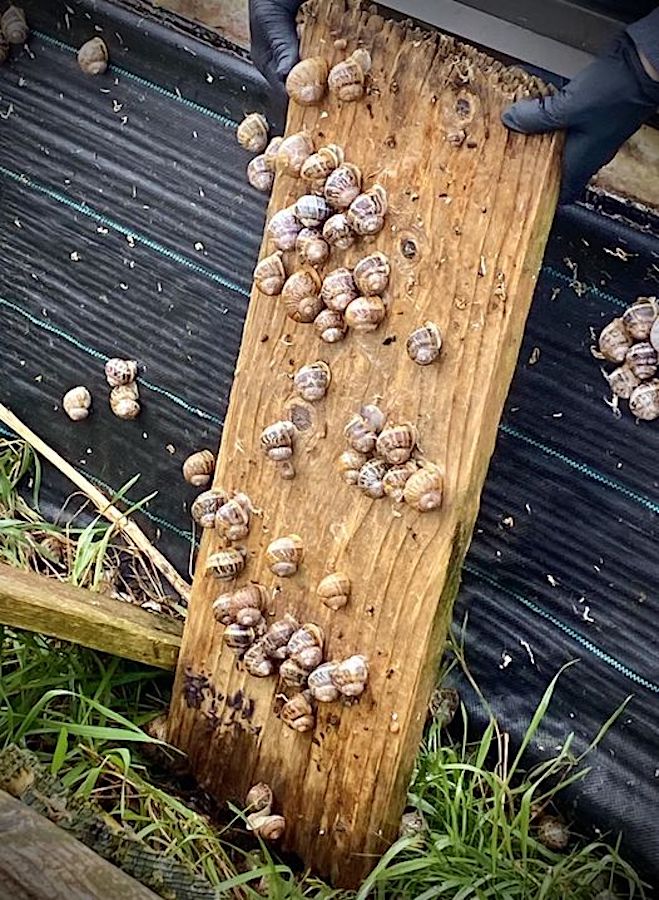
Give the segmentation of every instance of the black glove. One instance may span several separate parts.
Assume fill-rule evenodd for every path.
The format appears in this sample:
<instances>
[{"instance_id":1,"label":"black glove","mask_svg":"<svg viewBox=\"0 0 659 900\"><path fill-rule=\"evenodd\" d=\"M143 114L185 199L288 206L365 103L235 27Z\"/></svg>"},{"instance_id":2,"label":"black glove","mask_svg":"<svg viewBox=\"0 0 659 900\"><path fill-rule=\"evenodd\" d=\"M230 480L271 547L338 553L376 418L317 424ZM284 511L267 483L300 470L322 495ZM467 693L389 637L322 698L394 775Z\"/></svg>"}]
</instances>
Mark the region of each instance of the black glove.
<instances>
[{"instance_id":1,"label":"black glove","mask_svg":"<svg viewBox=\"0 0 659 900\"><path fill-rule=\"evenodd\" d=\"M257 68L263 74L280 96L285 96L284 82L288 73L298 60L298 39L296 27L296 13L303 0L250 0L249 5L251 40L251 56Z\"/></svg>"},{"instance_id":2,"label":"black glove","mask_svg":"<svg viewBox=\"0 0 659 900\"><path fill-rule=\"evenodd\" d=\"M578 198L591 176L602 166L611 160L620 146L650 117L659 105L659 82L653 80L644 69L633 40L624 32L615 40L610 49L581 72L557 94L537 100L520 100L502 113L502 120L509 129L526 134L566 129L562 181L559 204L569 203Z\"/></svg>"}]
</instances>

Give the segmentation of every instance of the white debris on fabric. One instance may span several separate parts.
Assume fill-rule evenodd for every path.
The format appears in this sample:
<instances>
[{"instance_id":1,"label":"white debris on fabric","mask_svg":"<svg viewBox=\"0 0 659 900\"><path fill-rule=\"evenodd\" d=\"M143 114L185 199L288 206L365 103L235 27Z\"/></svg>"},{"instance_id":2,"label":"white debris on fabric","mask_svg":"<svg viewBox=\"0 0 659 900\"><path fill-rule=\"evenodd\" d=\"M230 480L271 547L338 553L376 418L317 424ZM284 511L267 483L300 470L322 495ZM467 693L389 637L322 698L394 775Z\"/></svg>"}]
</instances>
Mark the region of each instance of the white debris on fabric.
<instances>
[{"instance_id":1,"label":"white debris on fabric","mask_svg":"<svg viewBox=\"0 0 659 900\"><path fill-rule=\"evenodd\" d=\"M81 257L77 251L72 251L69 255L70 259L75 262L76 262L80 261Z\"/></svg>"},{"instance_id":2,"label":"white debris on fabric","mask_svg":"<svg viewBox=\"0 0 659 900\"><path fill-rule=\"evenodd\" d=\"M557 587L561 583L550 574L546 575L547 580L552 587Z\"/></svg>"},{"instance_id":3,"label":"white debris on fabric","mask_svg":"<svg viewBox=\"0 0 659 900\"><path fill-rule=\"evenodd\" d=\"M535 365L540 358L541 352L539 347L534 347L532 350L528 360L528 365Z\"/></svg>"},{"instance_id":4,"label":"white debris on fabric","mask_svg":"<svg viewBox=\"0 0 659 900\"><path fill-rule=\"evenodd\" d=\"M520 639L520 644L526 651L530 659L532 665L535 665L535 660L533 652L528 642L524 640Z\"/></svg>"},{"instance_id":5,"label":"white debris on fabric","mask_svg":"<svg viewBox=\"0 0 659 900\"><path fill-rule=\"evenodd\" d=\"M512 656L506 651L504 650L501 656L501 662L498 667L502 670L507 668L511 664L513 660Z\"/></svg>"}]
</instances>

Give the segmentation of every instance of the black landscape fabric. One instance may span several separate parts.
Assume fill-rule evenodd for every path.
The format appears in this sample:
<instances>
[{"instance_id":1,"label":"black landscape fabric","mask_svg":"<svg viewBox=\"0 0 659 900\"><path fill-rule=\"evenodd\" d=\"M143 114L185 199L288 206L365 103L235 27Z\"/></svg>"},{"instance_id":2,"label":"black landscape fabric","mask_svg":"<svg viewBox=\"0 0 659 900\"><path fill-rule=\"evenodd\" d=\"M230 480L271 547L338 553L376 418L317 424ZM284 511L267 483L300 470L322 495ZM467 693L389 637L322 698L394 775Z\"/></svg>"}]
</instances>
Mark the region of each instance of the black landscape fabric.
<instances>
[{"instance_id":1,"label":"black landscape fabric","mask_svg":"<svg viewBox=\"0 0 659 900\"><path fill-rule=\"evenodd\" d=\"M158 492L138 520L184 573L188 568L191 541L188 507L195 493L180 478L180 463L192 449L217 449L264 221L266 200L245 183L247 156L235 142L235 125L248 110L269 110L267 87L241 56L123 7L92 1L25 3L34 30L29 52L19 51L0 73L0 399L87 476L114 492L139 473L130 495L133 500ZM570 812L580 827L623 837L626 854L654 881L659 879L659 841L655 810L658 780L659 651L656 584L659 424L636 423L626 409L618 419L606 403L606 385L590 349L592 335L640 294L659 294L659 248L650 219L632 226L600 212L574 208L556 217L489 475L456 609L456 625L468 614L465 642L472 673L517 742L550 678L569 660L578 663L562 674L542 732L529 748L533 759L554 751L572 730L580 751L627 696L630 703L590 760L591 773L570 792ZM137 422L120 422L109 413L103 363L114 354L139 359L143 412ZM109 77L89 80L77 68L74 47L98 32L109 42L112 65ZM87 384L94 396L94 414L74 427L60 410L61 394L75 384ZM72 490L55 471L46 468L43 502L54 515Z\"/></svg>"}]
</instances>

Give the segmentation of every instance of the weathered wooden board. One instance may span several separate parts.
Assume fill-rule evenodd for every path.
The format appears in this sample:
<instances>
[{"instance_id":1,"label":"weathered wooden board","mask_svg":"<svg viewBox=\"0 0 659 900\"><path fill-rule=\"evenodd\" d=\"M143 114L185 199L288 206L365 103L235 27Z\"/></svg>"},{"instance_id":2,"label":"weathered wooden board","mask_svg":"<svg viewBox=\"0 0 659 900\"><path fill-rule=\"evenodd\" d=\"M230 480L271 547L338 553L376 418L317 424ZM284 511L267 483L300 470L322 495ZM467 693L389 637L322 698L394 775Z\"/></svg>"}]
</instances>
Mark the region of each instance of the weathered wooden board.
<instances>
[{"instance_id":1,"label":"weathered wooden board","mask_svg":"<svg viewBox=\"0 0 659 900\"><path fill-rule=\"evenodd\" d=\"M349 52L360 42L373 52L371 89L363 102L341 106L329 99L319 109L290 106L287 133L308 127L318 146L330 141L344 145L349 160L361 166L368 185L377 180L388 188L390 207L386 227L372 244L333 255L332 265L351 264L371 249L385 250L393 264L388 317L377 332L328 346L320 343L309 326L293 324L277 300L252 294L216 476L216 485L245 490L263 511L246 541L250 557L244 577L274 587L271 614L293 611L300 620L317 622L327 631L327 659L364 652L372 665L369 689L357 705L322 704L314 733L298 734L283 725L277 716L276 679L251 679L222 644L222 628L214 624L210 603L223 588L205 569L206 556L218 546L215 534L204 535L179 662L170 719L170 740L187 752L202 784L216 796L241 801L252 783L269 781L288 824L283 843L318 871L345 885L356 884L395 834L458 582L553 212L559 179L560 140L553 136L524 137L506 132L499 112L515 95L542 90L537 82L443 36L426 34L341 0L319 0L304 8L303 56L321 54L335 62L346 53L333 45L336 38L346 38ZM361 404L376 398L392 419L416 422L424 455L445 467L446 484L443 510L425 515L364 497L341 481L336 470L346 420ZM282 482L260 452L259 433L266 424L290 415L306 426L297 440L295 480ZM299 532L307 548L304 562L296 577L278 581L268 572L263 553L272 537ZM326 400L311 408L292 398L291 375L300 365L321 358L330 364L334 377ZM446 344L439 365L417 368L405 354L405 336L427 318L440 324ZM334 614L319 604L314 591L321 577L337 567L352 576L354 597L345 609ZM289 177L277 177L269 213L292 203L303 186ZM462 129L467 136L459 146L446 137Z\"/></svg>"}]
</instances>

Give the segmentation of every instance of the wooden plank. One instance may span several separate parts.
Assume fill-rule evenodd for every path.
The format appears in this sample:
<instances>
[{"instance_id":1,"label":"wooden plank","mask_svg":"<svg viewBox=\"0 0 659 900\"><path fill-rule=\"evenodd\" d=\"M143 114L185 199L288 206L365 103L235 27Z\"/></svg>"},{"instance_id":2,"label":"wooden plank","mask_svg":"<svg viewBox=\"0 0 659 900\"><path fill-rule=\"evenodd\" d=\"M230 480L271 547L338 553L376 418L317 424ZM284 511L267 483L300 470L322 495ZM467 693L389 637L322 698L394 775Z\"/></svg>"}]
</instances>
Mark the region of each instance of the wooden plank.
<instances>
[{"instance_id":1,"label":"wooden plank","mask_svg":"<svg viewBox=\"0 0 659 900\"><path fill-rule=\"evenodd\" d=\"M247 539L248 561L244 578L275 585L263 555L274 536L295 532L305 540L305 560L295 577L281 580L273 593L270 614L289 612L325 628L327 659L363 652L370 660L370 687L357 705L320 704L314 732L299 734L284 726L276 714L278 686L274 678L251 679L222 644L222 627L214 624L210 603L224 588L206 569L207 555L219 546L216 534L206 534L202 542L170 714L169 738L187 753L202 785L217 797L243 801L249 785L264 779L274 789L276 810L287 818L284 846L296 851L308 865L342 885L355 886L395 835L459 579L555 205L559 178L560 137L510 135L500 123L500 111L514 97L542 89L538 82L442 35L424 33L343 0L319 0L306 5L302 42L303 56L323 55L335 62L344 56L333 40L346 37L349 51L360 43L372 50L372 87L364 101L340 106L330 98L319 108L289 107L287 134L308 127L318 146L331 141L344 146L349 160L361 166L368 185L381 181L389 193L388 223L372 244L332 255L332 265L352 264L367 251L382 249L393 261L388 316L378 332L323 346L310 328L287 320L280 302L252 293L215 480L216 486L245 490L262 510ZM339 479L335 463L344 446L343 426L352 413L375 397L393 420L416 422L424 455L445 469L445 498L441 511L421 515L405 505L397 510L388 500L371 501ZM259 450L259 433L266 424L293 414L310 426L300 432L295 450L296 479L281 481ZM329 362L334 377L326 400L312 407L292 399L290 375L300 366L319 358ZM407 334L426 319L437 321L445 338L440 364L424 368L414 366L404 352ZM333 613L318 603L314 590L322 577L337 568L350 574L353 598L343 610ZM269 213L289 205L303 189L299 181L277 176ZM447 137L461 129L467 133L461 145Z\"/></svg>"},{"instance_id":2,"label":"wooden plank","mask_svg":"<svg viewBox=\"0 0 659 900\"><path fill-rule=\"evenodd\" d=\"M38 574L19 571L7 565L0 564L0 623L10 626L37 632L161 668L171 669L175 667L181 643L182 625L175 620L156 615L124 602L84 589L75 587Z\"/></svg>"}]
</instances>

